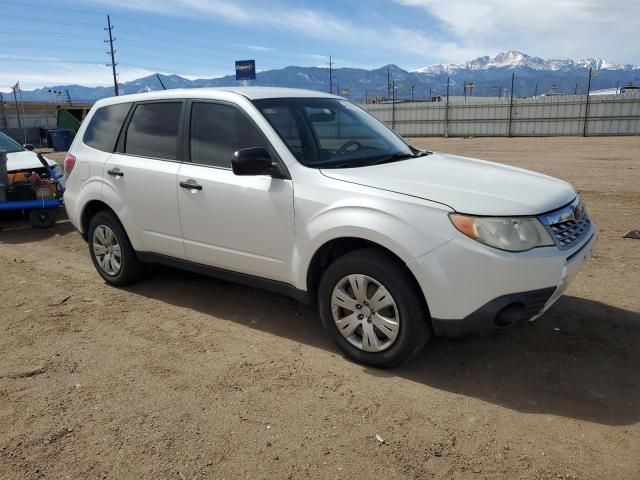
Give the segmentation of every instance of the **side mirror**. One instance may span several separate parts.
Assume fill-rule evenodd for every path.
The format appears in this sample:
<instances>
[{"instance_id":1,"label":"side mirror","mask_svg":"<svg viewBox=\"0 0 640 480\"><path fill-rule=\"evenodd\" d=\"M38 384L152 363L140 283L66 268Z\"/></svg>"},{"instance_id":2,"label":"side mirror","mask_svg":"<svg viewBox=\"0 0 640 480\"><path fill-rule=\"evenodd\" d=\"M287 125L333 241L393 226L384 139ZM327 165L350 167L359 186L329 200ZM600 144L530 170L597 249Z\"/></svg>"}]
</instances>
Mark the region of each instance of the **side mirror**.
<instances>
[{"instance_id":1,"label":"side mirror","mask_svg":"<svg viewBox=\"0 0 640 480\"><path fill-rule=\"evenodd\" d=\"M34 149L34 145L32 144L24 144L23 146L26 150L31 151L35 150Z\"/></svg>"},{"instance_id":2,"label":"side mirror","mask_svg":"<svg viewBox=\"0 0 640 480\"><path fill-rule=\"evenodd\" d=\"M259 147L253 147L239 150L235 152L231 162L234 175L245 176L269 175L275 178L285 178L286 176L277 162L273 162L269 153L265 148Z\"/></svg>"}]
</instances>

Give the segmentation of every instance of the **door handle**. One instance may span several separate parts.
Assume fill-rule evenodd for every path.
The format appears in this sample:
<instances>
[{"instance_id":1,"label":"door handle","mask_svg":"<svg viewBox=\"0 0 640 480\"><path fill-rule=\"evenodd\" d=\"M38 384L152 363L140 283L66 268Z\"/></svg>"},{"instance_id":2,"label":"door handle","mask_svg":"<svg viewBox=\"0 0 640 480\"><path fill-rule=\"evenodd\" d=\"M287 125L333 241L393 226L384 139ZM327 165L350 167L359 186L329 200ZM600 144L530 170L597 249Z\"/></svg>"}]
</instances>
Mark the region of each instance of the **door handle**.
<instances>
[{"instance_id":1,"label":"door handle","mask_svg":"<svg viewBox=\"0 0 640 480\"><path fill-rule=\"evenodd\" d=\"M180 187L191 190L201 190L203 189L202 185L199 184L192 180L187 181L179 183Z\"/></svg>"},{"instance_id":2,"label":"door handle","mask_svg":"<svg viewBox=\"0 0 640 480\"><path fill-rule=\"evenodd\" d=\"M108 169L107 173L112 176L118 177L122 177L124 176L124 172L120 171L120 169L118 168L114 168L109 170Z\"/></svg>"}]
</instances>

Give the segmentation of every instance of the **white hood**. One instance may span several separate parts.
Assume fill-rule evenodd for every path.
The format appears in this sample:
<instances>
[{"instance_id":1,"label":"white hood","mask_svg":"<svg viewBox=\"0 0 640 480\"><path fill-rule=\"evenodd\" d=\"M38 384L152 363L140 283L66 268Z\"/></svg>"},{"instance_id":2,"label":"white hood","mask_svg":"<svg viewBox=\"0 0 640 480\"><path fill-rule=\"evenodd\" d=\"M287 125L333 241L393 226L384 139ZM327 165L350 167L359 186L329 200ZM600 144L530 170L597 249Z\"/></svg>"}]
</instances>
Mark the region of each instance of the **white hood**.
<instances>
[{"instance_id":1,"label":"white hood","mask_svg":"<svg viewBox=\"0 0 640 480\"><path fill-rule=\"evenodd\" d=\"M35 152L26 150L19 152L7 153L7 170L9 171L24 170L42 168L43 166ZM57 165L54 161L44 158L51 167Z\"/></svg>"},{"instance_id":2,"label":"white hood","mask_svg":"<svg viewBox=\"0 0 640 480\"><path fill-rule=\"evenodd\" d=\"M548 212L570 203L577 196L574 188L568 183L558 179L523 169L475 159L445 154L434 153L426 156L368 167L341 169L323 169L322 173L330 178L364 185L422 198L444 204L461 213L502 216L534 215Z\"/></svg>"}]
</instances>

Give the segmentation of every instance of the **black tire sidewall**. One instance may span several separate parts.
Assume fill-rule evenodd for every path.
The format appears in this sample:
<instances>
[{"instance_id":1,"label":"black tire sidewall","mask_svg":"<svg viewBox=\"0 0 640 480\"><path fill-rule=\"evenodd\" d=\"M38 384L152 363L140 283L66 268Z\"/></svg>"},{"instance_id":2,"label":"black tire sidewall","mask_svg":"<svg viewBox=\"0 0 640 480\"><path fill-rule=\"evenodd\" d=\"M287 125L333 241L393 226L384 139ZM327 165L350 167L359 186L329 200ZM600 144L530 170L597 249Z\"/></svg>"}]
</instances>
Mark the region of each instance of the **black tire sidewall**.
<instances>
[{"instance_id":1,"label":"black tire sidewall","mask_svg":"<svg viewBox=\"0 0 640 480\"><path fill-rule=\"evenodd\" d=\"M141 269L140 263L124 229L113 213L106 211L101 211L90 220L87 236L90 256L96 270L105 281L113 285L120 286L130 284L139 278ZM122 257L121 268L117 275L109 275L101 269L98 263L93 250L93 235L96 228L101 225L109 227L113 232L116 237L121 248L121 253Z\"/></svg>"},{"instance_id":2,"label":"black tire sidewall","mask_svg":"<svg viewBox=\"0 0 640 480\"><path fill-rule=\"evenodd\" d=\"M423 298L421 298L407 272L384 252L374 249L361 250L341 257L331 264L324 274L319 286L318 297L320 316L325 329L331 338L348 357L358 362L377 368L388 368L396 366L407 360L420 350L429 337L429 323L428 312ZM390 292L396 303L400 317L400 331L393 345L382 352L365 352L353 346L339 331L333 319L331 308L331 298L333 290L338 281L349 274L364 274L374 279L381 284Z\"/></svg>"},{"instance_id":3,"label":"black tire sidewall","mask_svg":"<svg viewBox=\"0 0 640 480\"><path fill-rule=\"evenodd\" d=\"M29 213L29 221L33 228L44 229L52 227L55 223L55 215L52 210L44 209L38 209L36 210L31 210ZM44 214L48 217L44 220L40 219L40 214Z\"/></svg>"}]
</instances>

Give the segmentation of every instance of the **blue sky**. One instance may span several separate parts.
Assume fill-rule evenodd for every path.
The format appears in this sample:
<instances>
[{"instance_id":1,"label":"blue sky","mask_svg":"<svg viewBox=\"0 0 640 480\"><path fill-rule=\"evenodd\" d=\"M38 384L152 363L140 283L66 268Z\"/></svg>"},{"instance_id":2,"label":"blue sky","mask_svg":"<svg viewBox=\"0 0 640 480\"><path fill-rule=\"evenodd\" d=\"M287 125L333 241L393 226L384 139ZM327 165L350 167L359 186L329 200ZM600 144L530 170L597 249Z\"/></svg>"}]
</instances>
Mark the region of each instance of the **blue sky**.
<instances>
[{"instance_id":1,"label":"blue sky","mask_svg":"<svg viewBox=\"0 0 640 480\"><path fill-rule=\"evenodd\" d=\"M288 65L325 66L331 53L337 67L357 67L372 68L393 63L410 70L432 63L454 63L513 49L545 58L572 58L601 57L616 63L640 63L640 49L637 34L640 29L640 2L636 0L605 1L599 0L372 0L365 1L249 0L224 1L220 0L60 0L53 2L38 0L0 0L0 89L5 90L19 80L24 90L49 85L75 83L90 86L111 84L104 27L107 13L112 17L120 82L127 81L156 72L174 73L190 78L210 78L233 73L234 60L255 58L258 70L281 68Z\"/></svg>"}]
</instances>

